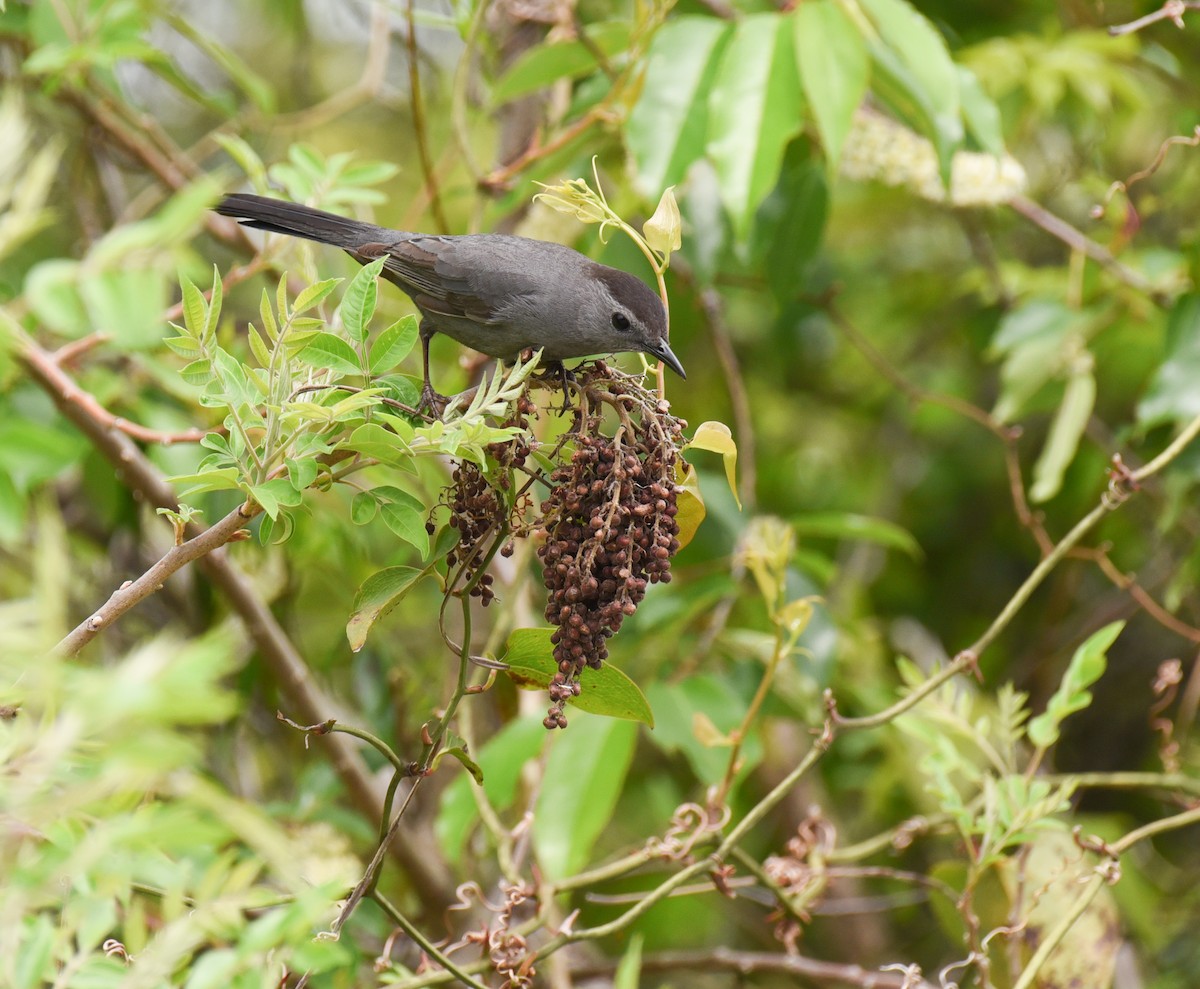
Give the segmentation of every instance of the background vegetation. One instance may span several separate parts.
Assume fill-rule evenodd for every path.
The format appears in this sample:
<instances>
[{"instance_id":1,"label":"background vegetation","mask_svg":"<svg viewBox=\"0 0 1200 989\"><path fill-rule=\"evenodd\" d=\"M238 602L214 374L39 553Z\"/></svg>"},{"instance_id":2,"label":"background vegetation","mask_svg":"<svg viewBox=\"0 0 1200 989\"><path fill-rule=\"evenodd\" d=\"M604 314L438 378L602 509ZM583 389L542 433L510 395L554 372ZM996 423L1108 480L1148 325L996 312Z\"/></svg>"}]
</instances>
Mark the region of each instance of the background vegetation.
<instances>
[{"instance_id":1,"label":"background vegetation","mask_svg":"<svg viewBox=\"0 0 1200 989\"><path fill-rule=\"evenodd\" d=\"M1200 23L1190 5L802 0L798 3L357 3L0 0L0 961L0 983L16 987L519 984L1187 987L1200 983L1197 737L1200 549L1200 296L1196 296ZM670 185L682 208L683 242L667 270L672 344L689 377L668 382L671 411L691 424L728 423L737 452L736 498L726 484L719 427L689 451L688 518L707 517L609 647L619 687L597 689L602 715L569 708L565 732L542 728L547 696L467 661L472 653L536 668L546 652L536 535L492 560L490 608L448 577L447 487L456 458L505 474L488 445L528 435L512 417L520 382L509 377L444 429L411 422L385 404L415 397L410 303L328 248L254 239L208 210L222 192L251 188L421 231L509 230L564 241L652 280L635 243L531 202L538 185L594 175L614 209L638 229ZM474 384L484 368L447 339L434 340L435 381L447 392ZM541 389L531 430L549 444L566 426Z\"/></svg>"}]
</instances>

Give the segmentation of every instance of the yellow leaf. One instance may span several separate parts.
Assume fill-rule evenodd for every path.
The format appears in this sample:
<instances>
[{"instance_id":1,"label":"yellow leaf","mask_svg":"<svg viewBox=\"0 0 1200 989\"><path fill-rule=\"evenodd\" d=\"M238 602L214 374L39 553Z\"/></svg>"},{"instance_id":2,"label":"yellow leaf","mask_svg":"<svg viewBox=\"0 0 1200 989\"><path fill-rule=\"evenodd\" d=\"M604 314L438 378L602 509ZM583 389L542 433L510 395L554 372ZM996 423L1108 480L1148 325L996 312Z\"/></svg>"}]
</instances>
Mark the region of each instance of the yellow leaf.
<instances>
[{"instance_id":1,"label":"yellow leaf","mask_svg":"<svg viewBox=\"0 0 1200 989\"><path fill-rule=\"evenodd\" d=\"M690 543L706 515L706 507L700 490L696 470L689 464L681 460L676 464L676 484L678 488L676 522L680 528L677 536L681 548Z\"/></svg>"},{"instance_id":2,"label":"yellow leaf","mask_svg":"<svg viewBox=\"0 0 1200 989\"><path fill-rule=\"evenodd\" d=\"M736 477L737 447L728 426L718 421L705 421L698 426L692 438L684 447L685 451L693 448L721 454L724 461L727 480L731 492L740 511L742 506L738 495Z\"/></svg>"}]
</instances>

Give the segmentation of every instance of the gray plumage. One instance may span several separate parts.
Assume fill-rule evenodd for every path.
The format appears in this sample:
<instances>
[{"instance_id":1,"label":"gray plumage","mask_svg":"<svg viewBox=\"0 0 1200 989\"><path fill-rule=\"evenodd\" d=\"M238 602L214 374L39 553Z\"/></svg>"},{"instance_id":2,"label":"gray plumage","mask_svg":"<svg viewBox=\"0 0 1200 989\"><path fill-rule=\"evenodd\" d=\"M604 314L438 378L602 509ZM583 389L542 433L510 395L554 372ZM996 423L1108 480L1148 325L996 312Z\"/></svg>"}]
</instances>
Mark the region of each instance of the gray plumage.
<instances>
[{"instance_id":1,"label":"gray plumage","mask_svg":"<svg viewBox=\"0 0 1200 989\"><path fill-rule=\"evenodd\" d=\"M246 194L234 194L222 201L215 210L253 228L291 235L339 247L364 264L384 256L383 276L409 295L422 314L421 333L426 359L426 390L428 394L428 338L438 331L473 349L498 359L513 360L522 350L542 348L544 360L553 361L617 352L644 352L661 360L683 377L685 371L669 347L665 310L657 294L632 274L597 263L566 246L526 238L495 234L436 236L387 229L293 203Z\"/></svg>"}]
</instances>

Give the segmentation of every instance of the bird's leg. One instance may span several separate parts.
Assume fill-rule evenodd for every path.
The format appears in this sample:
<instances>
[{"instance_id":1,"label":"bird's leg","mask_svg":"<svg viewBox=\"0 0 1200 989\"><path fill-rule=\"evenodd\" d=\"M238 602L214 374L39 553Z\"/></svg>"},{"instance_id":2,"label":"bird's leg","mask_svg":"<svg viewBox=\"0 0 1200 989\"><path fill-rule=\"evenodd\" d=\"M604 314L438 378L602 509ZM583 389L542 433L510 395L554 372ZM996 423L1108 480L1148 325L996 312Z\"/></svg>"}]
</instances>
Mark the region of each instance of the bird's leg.
<instances>
[{"instance_id":1,"label":"bird's leg","mask_svg":"<svg viewBox=\"0 0 1200 989\"><path fill-rule=\"evenodd\" d=\"M570 370L560 361L551 361L546 364L545 369L547 373L556 375L559 380L563 395L563 404L561 409L562 415L571 411L569 385L575 381L574 373Z\"/></svg>"},{"instance_id":2,"label":"bird's leg","mask_svg":"<svg viewBox=\"0 0 1200 989\"><path fill-rule=\"evenodd\" d=\"M419 334L422 346L423 366L423 384L420 397L419 408L427 411L436 418L440 418L449 400L435 391L432 386L430 378L429 359L429 353L430 341L436 330L427 319L423 319L419 326Z\"/></svg>"}]
</instances>

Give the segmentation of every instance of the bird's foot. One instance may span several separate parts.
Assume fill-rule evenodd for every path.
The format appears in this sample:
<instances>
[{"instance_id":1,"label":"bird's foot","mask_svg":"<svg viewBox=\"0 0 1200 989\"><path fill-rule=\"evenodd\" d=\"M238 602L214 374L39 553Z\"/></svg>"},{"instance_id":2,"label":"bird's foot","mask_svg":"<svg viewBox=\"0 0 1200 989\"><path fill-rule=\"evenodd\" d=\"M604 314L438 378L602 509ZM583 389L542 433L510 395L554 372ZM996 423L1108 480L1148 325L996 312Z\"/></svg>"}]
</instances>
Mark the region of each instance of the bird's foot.
<instances>
[{"instance_id":1,"label":"bird's foot","mask_svg":"<svg viewBox=\"0 0 1200 989\"><path fill-rule=\"evenodd\" d=\"M449 402L448 397L436 392L427 380L423 386L418 407L422 412L426 412L435 419L441 419Z\"/></svg>"},{"instance_id":2,"label":"bird's foot","mask_svg":"<svg viewBox=\"0 0 1200 989\"><path fill-rule=\"evenodd\" d=\"M570 400L570 386L576 383L574 372L566 367L561 361L549 361L544 366L544 373L548 378L552 376L557 379L563 393L563 403L559 412L564 415L573 410Z\"/></svg>"}]
</instances>

